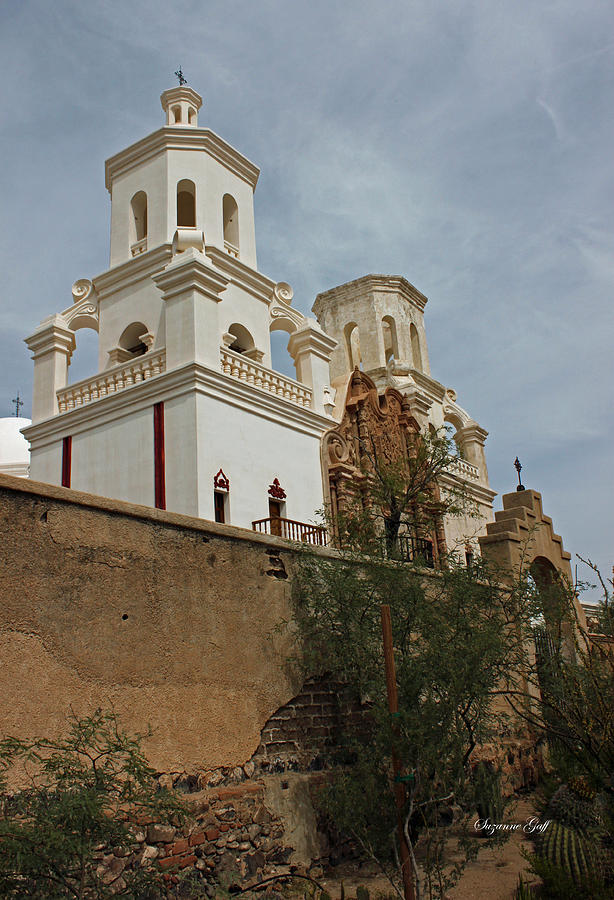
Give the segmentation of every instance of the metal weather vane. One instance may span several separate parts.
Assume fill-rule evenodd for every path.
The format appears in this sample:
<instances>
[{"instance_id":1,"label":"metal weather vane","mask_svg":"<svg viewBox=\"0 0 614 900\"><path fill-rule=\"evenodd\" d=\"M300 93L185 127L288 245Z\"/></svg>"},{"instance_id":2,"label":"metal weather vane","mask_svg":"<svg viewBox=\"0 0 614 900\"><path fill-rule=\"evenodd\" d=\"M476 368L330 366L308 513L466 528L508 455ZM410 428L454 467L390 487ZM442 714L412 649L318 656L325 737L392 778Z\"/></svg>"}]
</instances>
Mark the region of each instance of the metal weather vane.
<instances>
[{"instance_id":1,"label":"metal weather vane","mask_svg":"<svg viewBox=\"0 0 614 900\"><path fill-rule=\"evenodd\" d=\"M179 82L179 86L184 86L182 85L187 84L187 80L184 76L181 66L180 66L178 70L174 73L177 78L178 78Z\"/></svg>"}]
</instances>

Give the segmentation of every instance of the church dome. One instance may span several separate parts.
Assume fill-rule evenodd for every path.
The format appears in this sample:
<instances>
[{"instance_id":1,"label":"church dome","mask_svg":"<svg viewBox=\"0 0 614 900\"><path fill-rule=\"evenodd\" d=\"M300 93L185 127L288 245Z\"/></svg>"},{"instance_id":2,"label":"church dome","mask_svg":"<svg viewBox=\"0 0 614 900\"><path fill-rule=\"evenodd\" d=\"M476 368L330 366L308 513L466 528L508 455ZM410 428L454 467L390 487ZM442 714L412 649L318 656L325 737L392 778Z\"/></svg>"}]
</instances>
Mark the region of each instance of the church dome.
<instances>
[{"instance_id":1,"label":"church dome","mask_svg":"<svg viewBox=\"0 0 614 900\"><path fill-rule=\"evenodd\" d=\"M23 477L27 477L29 473L30 456L29 443L19 431L32 423L29 418L13 417L0 418L0 473Z\"/></svg>"}]
</instances>

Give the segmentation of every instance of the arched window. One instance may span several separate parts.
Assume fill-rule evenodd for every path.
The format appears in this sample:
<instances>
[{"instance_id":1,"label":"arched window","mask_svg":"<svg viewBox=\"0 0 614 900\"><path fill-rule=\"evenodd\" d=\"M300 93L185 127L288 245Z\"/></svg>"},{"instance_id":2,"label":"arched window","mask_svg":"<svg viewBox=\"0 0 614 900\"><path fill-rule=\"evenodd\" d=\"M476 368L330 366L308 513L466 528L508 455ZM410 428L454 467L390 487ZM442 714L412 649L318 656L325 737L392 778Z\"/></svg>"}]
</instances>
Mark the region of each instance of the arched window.
<instances>
[{"instance_id":1,"label":"arched window","mask_svg":"<svg viewBox=\"0 0 614 900\"><path fill-rule=\"evenodd\" d=\"M461 430L463 426L462 420L458 417L449 413L446 413L444 420L445 433L450 441L453 441L459 455L463 460L465 457L465 450L460 435Z\"/></svg>"},{"instance_id":2,"label":"arched window","mask_svg":"<svg viewBox=\"0 0 614 900\"><path fill-rule=\"evenodd\" d=\"M99 339L98 334L91 325L80 326L76 319L71 322L70 328L75 330L75 349L68 360L67 383L71 384L94 375L98 372L98 361Z\"/></svg>"},{"instance_id":3,"label":"arched window","mask_svg":"<svg viewBox=\"0 0 614 900\"><path fill-rule=\"evenodd\" d=\"M194 182L185 178L177 183L177 227L196 227L196 190Z\"/></svg>"},{"instance_id":4,"label":"arched window","mask_svg":"<svg viewBox=\"0 0 614 900\"><path fill-rule=\"evenodd\" d=\"M413 363L413 367L419 371L423 370L422 356L421 354L419 334L415 325L411 322L410 329L410 336L412 353Z\"/></svg>"},{"instance_id":5,"label":"arched window","mask_svg":"<svg viewBox=\"0 0 614 900\"><path fill-rule=\"evenodd\" d=\"M382 327L384 343L385 359L387 364L393 358L398 361L399 357L398 344L395 320L390 316L383 316L382 323Z\"/></svg>"},{"instance_id":6,"label":"arched window","mask_svg":"<svg viewBox=\"0 0 614 900\"><path fill-rule=\"evenodd\" d=\"M172 107L172 112L175 125L181 123L181 108L178 104L177 106Z\"/></svg>"},{"instance_id":7,"label":"arched window","mask_svg":"<svg viewBox=\"0 0 614 900\"><path fill-rule=\"evenodd\" d=\"M138 191L132 198L130 205L130 222L129 235L130 245L133 255L136 255L135 250L135 245L146 239L147 235L147 194L143 191ZM140 248L138 252L143 252ZM146 250L146 247L141 248Z\"/></svg>"},{"instance_id":8,"label":"arched window","mask_svg":"<svg viewBox=\"0 0 614 900\"><path fill-rule=\"evenodd\" d=\"M188 112L188 122L190 125L195 124L196 118L196 111L193 107L189 107Z\"/></svg>"},{"instance_id":9,"label":"arched window","mask_svg":"<svg viewBox=\"0 0 614 900\"><path fill-rule=\"evenodd\" d=\"M358 324L351 322L346 325L344 330L346 342L346 348L350 369L358 368L363 369L360 347L360 338Z\"/></svg>"},{"instance_id":10,"label":"arched window","mask_svg":"<svg viewBox=\"0 0 614 900\"><path fill-rule=\"evenodd\" d=\"M272 368L276 371L288 376L293 379L300 380L298 373L296 364L288 349L288 342L290 337L297 329L296 324L291 320L285 317L279 317L272 320L270 327L270 341Z\"/></svg>"},{"instance_id":11,"label":"arched window","mask_svg":"<svg viewBox=\"0 0 614 900\"><path fill-rule=\"evenodd\" d=\"M254 340L251 334L245 327L238 323L234 323L228 328L228 333L234 337L234 341L229 345L229 349L235 352L244 354L254 350L255 346Z\"/></svg>"},{"instance_id":12,"label":"arched window","mask_svg":"<svg viewBox=\"0 0 614 900\"><path fill-rule=\"evenodd\" d=\"M238 209L235 199L230 195L226 193L223 197L223 228L225 248L232 255L238 256L239 248L239 236Z\"/></svg>"},{"instance_id":13,"label":"arched window","mask_svg":"<svg viewBox=\"0 0 614 900\"><path fill-rule=\"evenodd\" d=\"M148 334L147 326L140 322L135 322L130 325L123 331L119 341L119 348L125 351L135 357L145 354L148 349L147 344L141 339Z\"/></svg>"}]
</instances>

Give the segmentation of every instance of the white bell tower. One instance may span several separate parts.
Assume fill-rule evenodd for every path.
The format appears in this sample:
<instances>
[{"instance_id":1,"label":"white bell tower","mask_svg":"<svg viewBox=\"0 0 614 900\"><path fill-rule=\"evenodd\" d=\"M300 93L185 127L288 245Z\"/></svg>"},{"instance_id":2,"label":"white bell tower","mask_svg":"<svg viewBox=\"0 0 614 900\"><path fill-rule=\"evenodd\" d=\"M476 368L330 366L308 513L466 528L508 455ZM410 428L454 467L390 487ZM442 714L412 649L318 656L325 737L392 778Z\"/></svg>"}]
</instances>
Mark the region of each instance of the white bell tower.
<instances>
[{"instance_id":1,"label":"white bell tower","mask_svg":"<svg viewBox=\"0 0 614 900\"><path fill-rule=\"evenodd\" d=\"M336 343L315 322L291 307L292 289L284 282L275 282L257 270L253 197L260 172L257 166L212 131L197 124L203 98L184 82L162 94L163 127L106 160L105 179L111 198L110 268L93 279L79 279L73 287L73 305L47 318L27 340L35 363L33 423L26 431L32 447L31 477L111 497L250 527L269 515L269 488L285 493L284 513L297 524L309 522L322 504L320 437L331 424L328 362ZM68 385L70 359L81 327L98 330L98 374L92 378ZM298 377L291 379L271 369L270 331L286 330Z\"/></svg>"},{"instance_id":2,"label":"white bell tower","mask_svg":"<svg viewBox=\"0 0 614 900\"><path fill-rule=\"evenodd\" d=\"M257 268L256 256L253 196L259 173L258 168L208 129L198 127L198 113L202 105L202 97L190 87L183 85L164 92L160 97L165 116L165 126L109 159L105 166L106 184L112 198L110 266L113 267L165 243L172 243L177 228L197 229L205 234L207 242L218 246L253 268Z\"/></svg>"}]
</instances>

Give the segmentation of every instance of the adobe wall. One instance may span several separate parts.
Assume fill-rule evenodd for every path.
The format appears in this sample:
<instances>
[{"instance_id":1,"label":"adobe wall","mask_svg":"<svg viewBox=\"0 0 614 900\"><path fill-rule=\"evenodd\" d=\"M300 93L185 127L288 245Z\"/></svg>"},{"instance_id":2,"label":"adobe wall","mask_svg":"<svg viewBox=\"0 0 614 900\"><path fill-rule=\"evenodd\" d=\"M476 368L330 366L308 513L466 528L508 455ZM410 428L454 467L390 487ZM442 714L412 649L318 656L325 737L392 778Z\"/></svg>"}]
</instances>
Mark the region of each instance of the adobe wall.
<instances>
[{"instance_id":1,"label":"adobe wall","mask_svg":"<svg viewBox=\"0 0 614 900\"><path fill-rule=\"evenodd\" d=\"M150 762L168 784L188 793L203 807L186 833L148 840L147 851L170 866L194 866L207 874L237 863L259 873L280 862L305 863L326 855L309 795L344 725L362 726L364 709L337 683L309 679L302 685L286 664L294 649L291 630L278 627L290 619L290 586L297 556L291 545L278 538L0 474L0 735L15 734L25 739L65 732L67 712L84 715L98 707L113 708L129 731L153 729L143 746ZM508 753L510 787L518 787L535 772L532 743L512 735L491 753ZM315 552L334 557L334 552L319 548Z\"/></svg>"},{"instance_id":2,"label":"adobe wall","mask_svg":"<svg viewBox=\"0 0 614 900\"><path fill-rule=\"evenodd\" d=\"M292 567L292 550L281 540L230 527L8 476L0 476L0 671L0 731L27 738L64 730L67 711L84 714L99 706L114 709L131 730L154 730L144 746L151 763L160 772L190 772L243 764L259 749L263 723L301 690L284 663L290 653L290 635L277 628L289 615L289 573Z\"/></svg>"}]
</instances>

